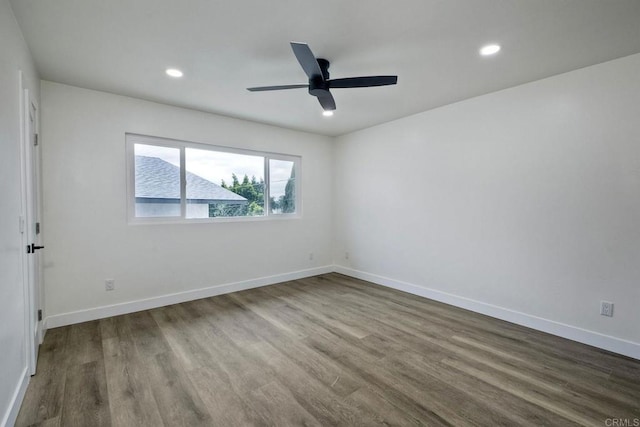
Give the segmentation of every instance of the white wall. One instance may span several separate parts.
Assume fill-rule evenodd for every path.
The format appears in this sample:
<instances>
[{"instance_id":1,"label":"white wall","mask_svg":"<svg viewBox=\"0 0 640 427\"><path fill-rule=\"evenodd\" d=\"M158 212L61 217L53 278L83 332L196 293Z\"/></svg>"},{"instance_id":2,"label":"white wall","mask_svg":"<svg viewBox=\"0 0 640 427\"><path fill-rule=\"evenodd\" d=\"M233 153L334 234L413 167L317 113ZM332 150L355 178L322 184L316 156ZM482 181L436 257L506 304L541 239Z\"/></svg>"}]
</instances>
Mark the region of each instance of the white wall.
<instances>
[{"instance_id":1,"label":"white wall","mask_svg":"<svg viewBox=\"0 0 640 427\"><path fill-rule=\"evenodd\" d=\"M0 0L0 425L11 420L16 414L9 411L17 409L13 404L26 373L27 363L25 343L25 311L22 275L22 243L17 220L21 214L20 187L20 96L19 70L23 71L25 79L24 86L32 91L32 97L37 100L39 89L38 78L32 60L10 6L6 0Z\"/></svg>"},{"instance_id":2,"label":"white wall","mask_svg":"<svg viewBox=\"0 0 640 427\"><path fill-rule=\"evenodd\" d=\"M284 274L332 264L331 251L331 203L333 142L331 138L304 133L50 82L42 82L42 130L44 197L45 278L47 295L46 316L57 325L72 319L67 313L247 280ZM302 156L303 218L267 221L154 225L128 225L126 211L125 156L125 132ZM116 291L105 293L105 278L115 278ZM309 252L314 252L313 261L309 260Z\"/></svg>"},{"instance_id":3,"label":"white wall","mask_svg":"<svg viewBox=\"0 0 640 427\"><path fill-rule=\"evenodd\" d=\"M630 352L640 357L640 195L640 58L638 54L436 109L340 137L335 149L335 261L348 273L395 285L472 307L484 307L486 313L502 313L504 318L525 319L528 324L539 324L540 317L552 331L556 322L570 326L576 335L586 333L597 342L599 334L632 342ZM609 319L598 314L601 299L615 302L615 316Z\"/></svg>"}]
</instances>

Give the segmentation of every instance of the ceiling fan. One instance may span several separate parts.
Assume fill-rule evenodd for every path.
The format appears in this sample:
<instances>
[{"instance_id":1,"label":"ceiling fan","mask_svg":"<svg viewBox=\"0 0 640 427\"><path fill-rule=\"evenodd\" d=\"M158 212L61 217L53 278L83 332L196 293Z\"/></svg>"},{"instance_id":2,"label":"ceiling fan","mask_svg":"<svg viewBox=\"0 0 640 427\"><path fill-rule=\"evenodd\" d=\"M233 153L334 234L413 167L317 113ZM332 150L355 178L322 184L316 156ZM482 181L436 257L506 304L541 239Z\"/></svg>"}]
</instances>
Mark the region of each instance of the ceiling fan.
<instances>
[{"instance_id":1,"label":"ceiling fan","mask_svg":"<svg viewBox=\"0 0 640 427\"><path fill-rule=\"evenodd\" d=\"M308 88L309 94L317 98L325 112L331 112L336 109L335 101L329 89L340 88L351 88L393 85L397 83L397 76L373 76L330 79L328 70L330 63L328 60L316 57L306 43L291 42L290 44L297 59L309 79L308 84L302 84L256 87L247 88L248 91L266 91L290 89L304 88Z\"/></svg>"}]
</instances>

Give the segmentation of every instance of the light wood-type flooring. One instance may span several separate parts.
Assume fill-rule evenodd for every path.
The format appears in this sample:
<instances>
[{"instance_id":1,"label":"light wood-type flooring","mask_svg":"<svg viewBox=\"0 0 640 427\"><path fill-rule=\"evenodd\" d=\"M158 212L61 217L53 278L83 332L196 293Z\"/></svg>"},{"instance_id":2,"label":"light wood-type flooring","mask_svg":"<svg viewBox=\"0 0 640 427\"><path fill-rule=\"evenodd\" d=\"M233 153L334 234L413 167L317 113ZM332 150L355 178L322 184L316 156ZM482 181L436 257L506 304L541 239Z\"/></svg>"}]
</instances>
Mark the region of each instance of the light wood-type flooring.
<instances>
[{"instance_id":1,"label":"light wood-type flooring","mask_svg":"<svg viewBox=\"0 0 640 427\"><path fill-rule=\"evenodd\" d=\"M41 348L37 375L32 378L18 418L17 426L214 426L453 425L457 426L572 425L610 426L612 422L640 420L640 362L580 344L334 273L321 276L50 330Z\"/></svg>"}]
</instances>

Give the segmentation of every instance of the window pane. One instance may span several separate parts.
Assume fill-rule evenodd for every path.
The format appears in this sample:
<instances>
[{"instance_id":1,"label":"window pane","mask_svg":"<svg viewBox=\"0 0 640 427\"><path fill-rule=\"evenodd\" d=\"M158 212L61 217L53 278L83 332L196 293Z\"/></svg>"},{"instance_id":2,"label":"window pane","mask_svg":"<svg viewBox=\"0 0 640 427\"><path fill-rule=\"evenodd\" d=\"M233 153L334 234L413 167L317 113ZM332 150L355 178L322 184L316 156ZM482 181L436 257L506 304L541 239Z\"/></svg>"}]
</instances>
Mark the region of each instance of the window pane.
<instances>
[{"instance_id":1,"label":"window pane","mask_svg":"<svg viewBox=\"0 0 640 427\"><path fill-rule=\"evenodd\" d=\"M244 216L264 216L264 157L190 148L186 148L185 152L186 170L186 189L187 207L186 214L187 218L225 217Z\"/></svg>"},{"instance_id":2,"label":"window pane","mask_svg":"<svg viewBox=\"0 0 640 427\"><path fill-rule=\"evenodd\" d=\"M135 217L165 217L180 216L180 149L141 144L134 144L135 164Z\"/></svg>"},{"instance_id":3,"label":"window pane","mask_svg":"<svg viewBox=\"0 0 640 427\"><path fill-rule=\"evenodd\" d=\"M291 161L269 159L269 175L270 209L272 214L292 213L296 213L296 193L295 170L295 163Z\"/></svg>"}]
</instances>

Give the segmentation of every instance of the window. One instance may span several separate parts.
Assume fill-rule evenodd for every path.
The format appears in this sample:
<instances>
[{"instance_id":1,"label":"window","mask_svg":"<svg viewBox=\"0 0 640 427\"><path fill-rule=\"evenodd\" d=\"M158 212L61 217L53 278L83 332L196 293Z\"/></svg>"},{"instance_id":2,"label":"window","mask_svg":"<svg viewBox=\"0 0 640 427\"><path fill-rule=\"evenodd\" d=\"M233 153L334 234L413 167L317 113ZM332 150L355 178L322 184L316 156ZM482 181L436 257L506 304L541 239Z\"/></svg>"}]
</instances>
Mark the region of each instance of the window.
<instances>
[{"instance_id":1,"label":"window","mask_svg":"<svg viewBox=\"0 0 640 427\"><path fill-rule=\"evenodd\" d=\"M129 219L133 222L204 220L214 221L226 219L258 219L296 217L300 215L300 186L299 182L301 157L295 156L251 151L131 134L126 134L128 172L128 195Z\"/></svg>"}]
</instances>

